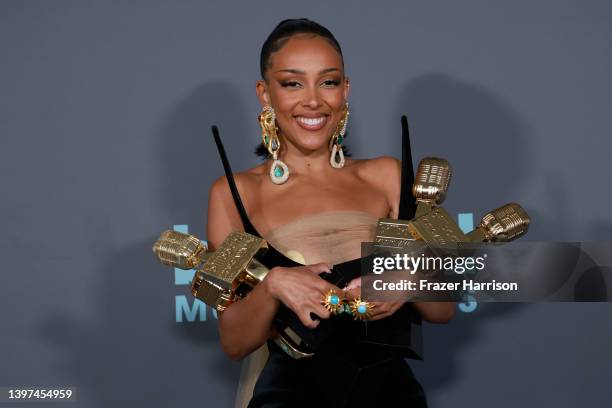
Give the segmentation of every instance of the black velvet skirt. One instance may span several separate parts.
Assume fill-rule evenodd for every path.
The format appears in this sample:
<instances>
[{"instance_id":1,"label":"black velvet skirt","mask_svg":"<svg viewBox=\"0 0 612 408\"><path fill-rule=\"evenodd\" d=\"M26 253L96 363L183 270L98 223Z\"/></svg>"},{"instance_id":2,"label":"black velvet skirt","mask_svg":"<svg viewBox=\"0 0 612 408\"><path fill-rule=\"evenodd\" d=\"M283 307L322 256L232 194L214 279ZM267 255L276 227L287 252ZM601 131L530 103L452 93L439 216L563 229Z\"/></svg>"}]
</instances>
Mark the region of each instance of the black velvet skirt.
<instances>
[{"instance_id":1,"label":"black velvet skirt","mask_svg":"<svg viewBox=\"0 0 612 408\"><path fill-rule=\"evenodd\" d=\"M385 353L370 346L351 344L337 344L318 351L314 357L297 360L291 358L272 342L268 342L270 356L256 384L249 408L312 407L354 408L361 407L427 407L424 390L413 375L412 371L404 358Z\"/></svg>"}]
</instances>

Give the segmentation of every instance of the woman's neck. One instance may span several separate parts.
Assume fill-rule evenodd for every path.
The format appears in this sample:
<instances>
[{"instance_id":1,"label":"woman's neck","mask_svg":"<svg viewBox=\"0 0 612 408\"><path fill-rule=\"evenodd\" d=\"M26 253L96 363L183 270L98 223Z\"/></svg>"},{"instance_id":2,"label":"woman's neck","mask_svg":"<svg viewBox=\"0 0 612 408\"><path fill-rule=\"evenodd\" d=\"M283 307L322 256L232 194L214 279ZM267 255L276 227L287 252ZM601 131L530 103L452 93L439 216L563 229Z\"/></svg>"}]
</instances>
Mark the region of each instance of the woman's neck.
<instances>
[{"instance_id":1,"label":"woman's neck","mask_svg":"<svg viewBox=\"0 0 612 408\"><path fill-rule=\"evenodd\" d=\"M297 175L315 176L325 174L330 171L329 157L330 153L326 147L312 151L304 151L289 143L285 143L284 149L282 149L279 155L279 159L286 163L292 174Z\"/></svg>"}]
</instances>

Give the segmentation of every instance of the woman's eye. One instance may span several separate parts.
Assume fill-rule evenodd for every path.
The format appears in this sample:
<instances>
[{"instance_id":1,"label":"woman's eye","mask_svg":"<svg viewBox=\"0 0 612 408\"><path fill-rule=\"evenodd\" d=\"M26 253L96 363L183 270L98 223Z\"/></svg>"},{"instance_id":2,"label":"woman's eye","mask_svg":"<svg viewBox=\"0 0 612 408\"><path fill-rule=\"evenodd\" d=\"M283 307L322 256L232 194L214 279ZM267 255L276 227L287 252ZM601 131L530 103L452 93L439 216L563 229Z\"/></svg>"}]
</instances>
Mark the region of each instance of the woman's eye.
<instances>
[{"instance_id":1,"label":"woman's eye","mask_svg":"<svg viewBox=\"0 0 612 408\"><path fill-rule=\"evenodd\" d=\"M323 82L322 85L326 87L334 87L339 85L340 81L336 80L327 80Z\"/></svg>"},{"instance_id":2,"label":"woman's eye","mask_svg":"<svg viewBox=\"0 0 612 408\"><path fill-rule=\"evenodd\" d=\"M295 81L284 81L281 83L282 87L292 88L296 88L301 86L301 84L299 82Z\"/></svg>"}]
</instances>

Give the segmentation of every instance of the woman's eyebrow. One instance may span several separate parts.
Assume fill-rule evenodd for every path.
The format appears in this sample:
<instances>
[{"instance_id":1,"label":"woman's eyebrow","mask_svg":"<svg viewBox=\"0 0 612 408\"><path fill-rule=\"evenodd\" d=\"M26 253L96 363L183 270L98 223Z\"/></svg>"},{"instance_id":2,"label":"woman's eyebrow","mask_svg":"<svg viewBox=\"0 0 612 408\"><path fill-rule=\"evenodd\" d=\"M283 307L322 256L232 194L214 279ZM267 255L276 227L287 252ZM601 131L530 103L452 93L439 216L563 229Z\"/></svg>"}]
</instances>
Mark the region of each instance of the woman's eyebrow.
<instances>
[{"instance_id":1,"label":"woman's eyebrow","mask_svg":"<svg viewBox=\"0 0 612 408\"><path fill-rule=\"evenodd\" d=\"M275 71L277 72L284 72L301 75L305 75L306 73L307 72L298 69L294 69L288 68L290 69L283 69ZM340 69L338 68L333 67L331 68L327 68L320 71L319 70L319 75L322 75L327 73L336 71L340 71Z\"/></svg>"}]
</instances>

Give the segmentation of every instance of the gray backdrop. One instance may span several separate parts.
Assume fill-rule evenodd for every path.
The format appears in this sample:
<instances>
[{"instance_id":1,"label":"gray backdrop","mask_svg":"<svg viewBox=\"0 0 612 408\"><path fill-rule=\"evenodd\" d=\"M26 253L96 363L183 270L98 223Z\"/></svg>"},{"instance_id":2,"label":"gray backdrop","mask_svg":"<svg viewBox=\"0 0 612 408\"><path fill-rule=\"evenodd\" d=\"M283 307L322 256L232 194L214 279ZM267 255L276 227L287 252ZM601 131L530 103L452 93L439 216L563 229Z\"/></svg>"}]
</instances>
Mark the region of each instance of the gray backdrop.
<instances>
[{"instance_id":1,"label":"gray backdrop","mask_svg":"<svg viewBox=\"0 0 612 408\"><path fill-rule=\"evenodd\" d=\"M484 212L511 200L521 202L534 219L528 240L612 240L610 176L612 81L612 3L605 1L308 1L209 2L201 1L0 1L0 150L2 283L0 287L0 386L76 386L82 407L146 406L191 406L226 407L232 404L240 366L223 355L218 343L215 317L200 305L193 305L182 277L156 262L149 248L161 230L177 225L204 238L208 189L222 171L208 128L217 123L236 171L258 163L252 151L259 138L256 117L260 109L254 93L261 43L283 17L309 17L329 27L341 42L352 87L348 141L356 158L400 154L400 114L409 115L415 160L429 154L448 158L456 173L445 207L453 213L473 213L477 221ZM425 326L426 361L412 363L433 407L604 406L612 399L609 377L612 362L611 304L488 304L458 315L449 325Z\"/></svg>"}]
</instances>

